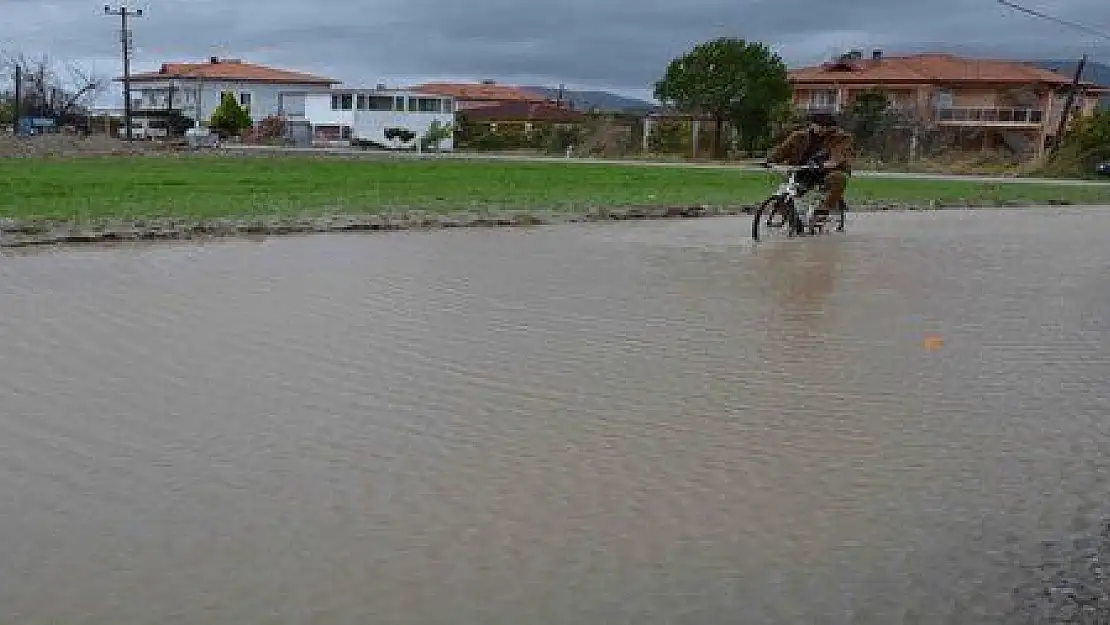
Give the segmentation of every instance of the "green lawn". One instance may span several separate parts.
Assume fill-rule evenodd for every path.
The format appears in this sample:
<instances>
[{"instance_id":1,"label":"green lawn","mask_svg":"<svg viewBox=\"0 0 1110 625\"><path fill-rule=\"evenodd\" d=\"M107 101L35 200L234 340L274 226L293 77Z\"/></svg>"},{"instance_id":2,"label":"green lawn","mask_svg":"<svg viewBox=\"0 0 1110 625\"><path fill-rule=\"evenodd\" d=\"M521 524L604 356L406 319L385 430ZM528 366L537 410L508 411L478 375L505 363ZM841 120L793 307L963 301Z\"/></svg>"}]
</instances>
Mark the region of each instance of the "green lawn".
<instances>
[{"instance_id":1,"label":"green lawn","mask_svg":"<svg viewBox=\"0 0 1110 625\"><path fill-rule=\"evenodd\" d=\"M766 196L781 177L775 173L711 169L548 163L459 161L393 161L302 157L168 156L62 159L0 159L0 218L91 221L172 216L187 218L314 215L330 213L379 213L401 208L440 212L487 209L538 209L565 210L636 205L731 205L756 202ZM1110 203L1110 187L856 178L851 183L847 199L913 202L971 200L980 201Z\"/></svg>"}]
</instances>

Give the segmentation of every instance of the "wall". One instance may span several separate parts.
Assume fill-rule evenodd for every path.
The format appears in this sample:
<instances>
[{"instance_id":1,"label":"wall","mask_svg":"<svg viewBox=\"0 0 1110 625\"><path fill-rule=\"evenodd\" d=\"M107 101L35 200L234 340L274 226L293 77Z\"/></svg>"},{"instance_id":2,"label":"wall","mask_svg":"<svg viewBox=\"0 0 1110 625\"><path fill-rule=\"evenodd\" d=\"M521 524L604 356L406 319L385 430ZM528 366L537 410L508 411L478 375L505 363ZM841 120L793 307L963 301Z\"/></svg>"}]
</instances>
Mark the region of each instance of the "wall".
<instances>
[{"instance_id":1,"label":"wall","mask_svg":"<svg viewBox=\"0 0 1110 625\"><path fill-rule=\"evenodd\" d=\"M218 105L223 91L230 91L236 94L237 99L242 92L251 94L250 114L254 122L279 113L279 95L283 93L326 93L330 89L325 86L306 84L269 84L246 82L197 80L190 79L132 82L132 100L138 99L144 90L162 90L157 94L145 94L152 97L143 97L142 108L164 109L167 104L167 95L172 84L174 88L174 108L181 108L184 115L195 119L197 95L199 90L201 106L200 119L206 123Z\"/></svg>"},{"instance_id":2,"label":"wall","mask_svg":"<svg viewBox=\"0 0 1110 625\"><path fill-rule=\"evenodd\" d=\"M313 126L350 126L352 138L368 140L388 145L384 135L385 129L395 127L408 129L422 136L429 130L433 122L437 121L442 125L454 125L456 121L455 113L435 113L395 111L333 110L331 106L331 94L314 94L307 97L305 103L305 116ZM453 150L453 137L449 137L440 143L439 150Z\"/></svg>"},{"instance_id":3,"label":"wall","mask_svg":"<svg viewBox=\"0 0 1110 625\"><path fill-rule=\"evenodd\" d=\"M948 90L953 94L953 106L956 108L988 108L1001 106L998 90L993 89L973 88L964 88L954 87Z\"/></svg>"}]
</instances>

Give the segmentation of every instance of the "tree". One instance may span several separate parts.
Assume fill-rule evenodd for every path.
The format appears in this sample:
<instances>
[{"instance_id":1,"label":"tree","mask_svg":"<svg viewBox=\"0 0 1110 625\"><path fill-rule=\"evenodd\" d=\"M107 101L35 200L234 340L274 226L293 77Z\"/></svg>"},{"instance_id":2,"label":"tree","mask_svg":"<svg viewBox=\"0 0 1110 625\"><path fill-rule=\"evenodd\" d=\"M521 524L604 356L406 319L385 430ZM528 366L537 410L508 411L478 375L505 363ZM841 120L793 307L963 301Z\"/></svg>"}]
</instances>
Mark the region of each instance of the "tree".
<instances>
[{"instance_id":1,"label":"tree","mask_svg":"<svg viewBox=\"0 0 1110 625\"><path fill-rule=\"evenodd\" d=\"M9 55L0 55L0 73L10 77L18 65L22 71L22 90L21 115L50 118L60 124L69 124L87 115L89 106L104 89L108 81L95 76L72 63L56 63L46 56L31 58L21 54ZM7 93L2 99L9 110L13 108L14 93Z\"/></svg>"},{"instance_id":2,"label":"tree","mask_svg":"<svg viewBox=\"0 0 1110 625\"><path fill-rule=\"evenodd\" d=\"M1061 173L1071 175L1088 175L1096 164L1110 159L1110 110L1105 109L1091 114L1079 116L1073 120L1064 136L1059 149L1054 156L1056 167Z\"/></svg>"},{"instance_id":3,"label":"tree","mask_svg":"<svg viewBox=\"0 0 1110 625\"><path fill-rule=\"evenodd\" d=\"M883 90L875 88L863 91L856 95L843 125L853 133L858 149L865 151L881 151L882 136L894 120L890 112L889 98Z\"/></svg>"},{"instance_id":4,"label":"tree","mask_svg":"<svg viewBox=\"0 0 1110 625\"><path fill-rule=\"evenodd\" d=\"M238 103L233 93L229 92L222 92L219 104L211 116L210 127L214 129L222 136L236 136L252 126L252 121L248 110Z\"/></svg>"},{"instance_id":5,"label":"tree","mask_svg":"<svg viewBox=\"0 0 1110 625\"><path fill-rule=\"evenodd\" d=\"M422 150L438 150L440 143L445 140L452 137L455 131L451 124L443 124L437 120L433 120L421 141L421 146Z\"/></svg>"},{"instance_id":6,"label":"tree","mask_svg":"<svg viewBox=\"0 0 1110 625\"><path fill-rule=\"evenodd\" d=\"M733 38L719 38L699 45L669 63L663 78L656 82L654 92L656 99L686 112L707 114L713 117L715 122L713 146L714 154L720 156L722 149L722 134L724 123L728 120L739 133L741 144L749 149L754 149L767 140L775 113L783 102L790 101L791 89L784 62L764 44Z\"/></svg>"}]
</instances>

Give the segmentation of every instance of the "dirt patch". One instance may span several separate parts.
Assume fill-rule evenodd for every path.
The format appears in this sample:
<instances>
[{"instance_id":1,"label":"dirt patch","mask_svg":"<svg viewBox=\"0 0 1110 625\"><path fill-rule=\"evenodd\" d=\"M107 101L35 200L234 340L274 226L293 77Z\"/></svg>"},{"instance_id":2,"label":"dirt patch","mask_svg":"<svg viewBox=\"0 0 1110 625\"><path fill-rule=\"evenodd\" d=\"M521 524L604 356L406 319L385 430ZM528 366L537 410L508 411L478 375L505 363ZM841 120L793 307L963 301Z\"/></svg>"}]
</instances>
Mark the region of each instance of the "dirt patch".
<instances>
[{"instance_id":1,"label":"dirt patch","mask_svg":"<svg viewBox=\"0 0 1110 625\"><path fill-rule=\"evenodd\" d=\"M85 135L50 134L30 137L0 136L0 158L68 157L110 155L128 155L162 153L177 151L179 147L175 145L149 141L134 141L130 143L105 135Z\"/></svg>"}]
</instances>

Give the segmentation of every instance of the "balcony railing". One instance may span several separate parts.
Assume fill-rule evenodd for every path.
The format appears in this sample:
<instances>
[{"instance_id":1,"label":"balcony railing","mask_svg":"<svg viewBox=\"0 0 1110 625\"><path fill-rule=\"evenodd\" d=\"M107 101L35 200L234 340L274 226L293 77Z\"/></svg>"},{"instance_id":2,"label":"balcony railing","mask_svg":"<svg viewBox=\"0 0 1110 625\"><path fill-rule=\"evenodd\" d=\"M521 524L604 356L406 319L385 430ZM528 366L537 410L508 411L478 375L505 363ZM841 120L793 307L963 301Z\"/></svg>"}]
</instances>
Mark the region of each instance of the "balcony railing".
<instances>
[{"instance_id":1,"label":"balcony railing","mask_svg":"<svg viewBox=\"0 0 1110 625\"><path fill-rule=\"evenodd\" d=\"M803 103L795 107L800 111L806 113L821 113L834 114L839 112L839 108L834 104L825 104Z\"/></svg>"},{"instance_id":2,"label":"balcony railing","mask_svg":"<svg viewBox=\"0 0 1110 625\"><path fill-rule=\"evenodd\" d=\"M1002 125L1011 124L1040 124L1044 122L1044 111L1040 109L1017 108L979 107L953 107L936 110L936 120L941 123Z\"/></svg>"}]
</instances>

